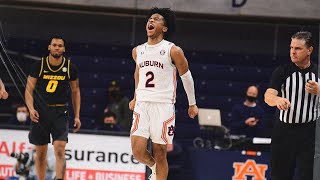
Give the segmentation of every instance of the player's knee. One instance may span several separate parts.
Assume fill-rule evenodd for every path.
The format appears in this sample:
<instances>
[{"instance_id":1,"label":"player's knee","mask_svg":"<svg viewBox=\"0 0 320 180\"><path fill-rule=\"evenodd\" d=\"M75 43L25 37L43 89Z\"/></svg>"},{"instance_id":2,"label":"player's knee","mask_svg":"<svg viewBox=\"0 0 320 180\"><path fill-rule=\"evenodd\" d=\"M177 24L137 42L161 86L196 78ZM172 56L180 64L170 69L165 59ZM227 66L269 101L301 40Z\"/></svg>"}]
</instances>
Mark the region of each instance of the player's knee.
<instances>
[{"instance_id":1,"label":"player's knee","mask_svg":"<svg viewBox=\"0 0 320 180\"><path fill-rule=\"evenodd\" d=\"M37 152L35 156L35 160L36 159L41 162L44 162L46 159L46 153L42 152Z\"/></svg>"},{"instance_id":2,"label":"player's knee","mask_svg":"<svg viewBox=\"0 0 320 180\"><path fill-rule=\"evenodd\" d=\"M166 159L167 152L166 147L167 146L161 145L157 145L159 146L154 146L153 153L155 159Z\"/></svg>"},{"instance_id":3,"label":"player's knee","mask_svg":"<svg viewBox=\"0 0 320 180\"><path fill-rule=\"evenodd\" d=\"M159 160L163 160L166 159L166 152L165 152L161 150L161 151L154 152L153 154L155 159Z\"/></svg>"},{"instance_id":4,"label":"player's knee","mask_svg":"<svg viewBox=\"0 0 320 180\"><path fill-rule=\"evenodd\" d=\"M64 159L65 157L65 156L64 152L60 151L59 151L57 152L56 153L56 158L59 159Z\"/></svg>"},{"instance_id":5,"label":"player's knee","mask_svg":"<svg viewBox=\"0 0 320 180\"><path fill-rule=\"evenodd\" d=\"M55 148L55 152L56 158L63 159L65 156L65 151L64 147L59 147L59 146Z\"/></svg>"},{"instance_id":6,"label":"player's knee","mask_svg":"<svg viewBox=\"0 0 320 180\"><path fill-rule=\"evenodd\" d=\"M144 153L144 150L137 148L133 148L132 150L134 158L138 160L142 158Z\"/></svg>"}]
</instances>

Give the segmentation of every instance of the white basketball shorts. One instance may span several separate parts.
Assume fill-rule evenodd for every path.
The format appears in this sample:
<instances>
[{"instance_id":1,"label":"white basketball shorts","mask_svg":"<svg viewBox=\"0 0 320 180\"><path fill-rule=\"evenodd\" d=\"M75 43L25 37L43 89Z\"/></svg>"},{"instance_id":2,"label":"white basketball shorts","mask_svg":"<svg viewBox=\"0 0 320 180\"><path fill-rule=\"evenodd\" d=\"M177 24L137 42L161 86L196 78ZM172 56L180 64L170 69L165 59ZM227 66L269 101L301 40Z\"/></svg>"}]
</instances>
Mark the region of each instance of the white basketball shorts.
<instances>
[{"instance_id":1,"label":"white basketball shorts","mask_svg":"<svg viewBox=\"0 0 320 180\"><path fill-rule=\"evenodd\" d=\"M175 121L175 109L174 104L167 103L147 102L136 102L133 114L133 119L130 136L139 136L151 139L153 143L160 144L172 144L174 135Z\"/></svg>"}]
</instances>

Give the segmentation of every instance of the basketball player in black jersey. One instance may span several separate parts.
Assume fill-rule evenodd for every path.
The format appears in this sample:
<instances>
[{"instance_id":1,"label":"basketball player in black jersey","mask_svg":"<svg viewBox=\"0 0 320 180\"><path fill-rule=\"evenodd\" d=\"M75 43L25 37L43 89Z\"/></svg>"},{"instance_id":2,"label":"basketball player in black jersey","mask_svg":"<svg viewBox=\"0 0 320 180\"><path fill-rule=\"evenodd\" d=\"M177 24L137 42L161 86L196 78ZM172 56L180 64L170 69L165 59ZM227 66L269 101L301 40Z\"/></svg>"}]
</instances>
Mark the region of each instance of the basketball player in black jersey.
<instances>
[{"instance_id":1,"label":"basketball player in black jersey","mask_svg":"<svg viewBox=\"0 0 320 180\"><path fill-rule=\"evenodd\" d=\"M29 134L29 141L36 146L37 157L36 158L36 165L37 175L39 180L45 180L46 174L46 161L48 145L50 142L50 133L52 137L56 160L56 180L63 179L66 167L65 150L66 143L68 142L68 116L67 111L68 93L71 87L72 100L74 112L74 132L77 132L80 128L81 124L79 115L80 113L80 93L77 68L68 60L62 55L65 51L65 40L61 37L56 36L51 39L48 48L49 52L49 56L44 58L39 62L36 62L32 67L29 75L25 93L25 99L30 113L30 117L32 121Z\"/></svg>"}]
</instances>

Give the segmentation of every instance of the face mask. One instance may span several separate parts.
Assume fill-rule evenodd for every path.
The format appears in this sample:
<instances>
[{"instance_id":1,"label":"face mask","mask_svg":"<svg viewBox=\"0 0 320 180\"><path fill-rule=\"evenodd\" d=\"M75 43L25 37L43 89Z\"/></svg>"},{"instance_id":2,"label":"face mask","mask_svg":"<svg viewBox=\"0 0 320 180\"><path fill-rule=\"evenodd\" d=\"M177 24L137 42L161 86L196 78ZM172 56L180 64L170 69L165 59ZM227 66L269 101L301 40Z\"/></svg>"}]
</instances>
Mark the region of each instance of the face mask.
<instances>
[{"instance_id":1,"label":"face mask","mask_svg":"<svg viewBox=\"0 0 320 180\"><path fill-rule=\"evenodd\" d=\"M27 119L27 113L23 112L18 112L16 115L18 121L21 122L25 122Z\"/></svg>"},{"instance_id":2,"label":"face mask","mask_svg":"<svg viewBox=\"0 0 320 180\"><path fill-rule=\"evenodd\" d=\"M111 90L110 95L112 98L116 98L116 97L120 96L120 92L118 91L112 91Z\"/></svg>"},{"instance_id":3,"label":"face mask","mask_svg":"<svg viewBox=\"0 0 320 180\"><path fill-rule=\"evenodd\" d=\"M111 124L107 123L109 124L104 124L105 131L106 130L112 130L114 128L114 124Z\"/></svg>"},{"instance_id":4,"label":"face mask","mask_svg":"<svg viewBox=\"0 0 320 180\"><path fill-rule=\"evenodd\" d=\"M250 102L255 102L257 99L257 97L249 96L247 94L246 99Z\"/></svg>"}]
</instances>

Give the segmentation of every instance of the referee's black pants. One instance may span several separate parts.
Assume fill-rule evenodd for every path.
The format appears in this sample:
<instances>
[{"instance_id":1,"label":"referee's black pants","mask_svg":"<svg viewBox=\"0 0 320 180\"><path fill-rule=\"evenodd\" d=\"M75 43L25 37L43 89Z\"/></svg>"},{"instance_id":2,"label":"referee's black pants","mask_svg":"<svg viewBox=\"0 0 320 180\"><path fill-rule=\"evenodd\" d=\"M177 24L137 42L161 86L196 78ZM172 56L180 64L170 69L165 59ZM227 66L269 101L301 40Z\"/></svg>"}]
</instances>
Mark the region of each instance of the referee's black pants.
<instances>
[{"instance_id":1,"label":"referee's black pants","mask_svg":"<svg viewBox=\"0 0 320 180\"><path fill-rule=\"evenodd\" d=\"M272 158L271 162L272 180L293 180L295 172L295 167L297 170L297 174L298 180L313 180L314 151L315 145L315 122L306 123L302 124L289 124L279 121L275 126L273 130L271 148Z\"/></svg>"}]
</instances>

